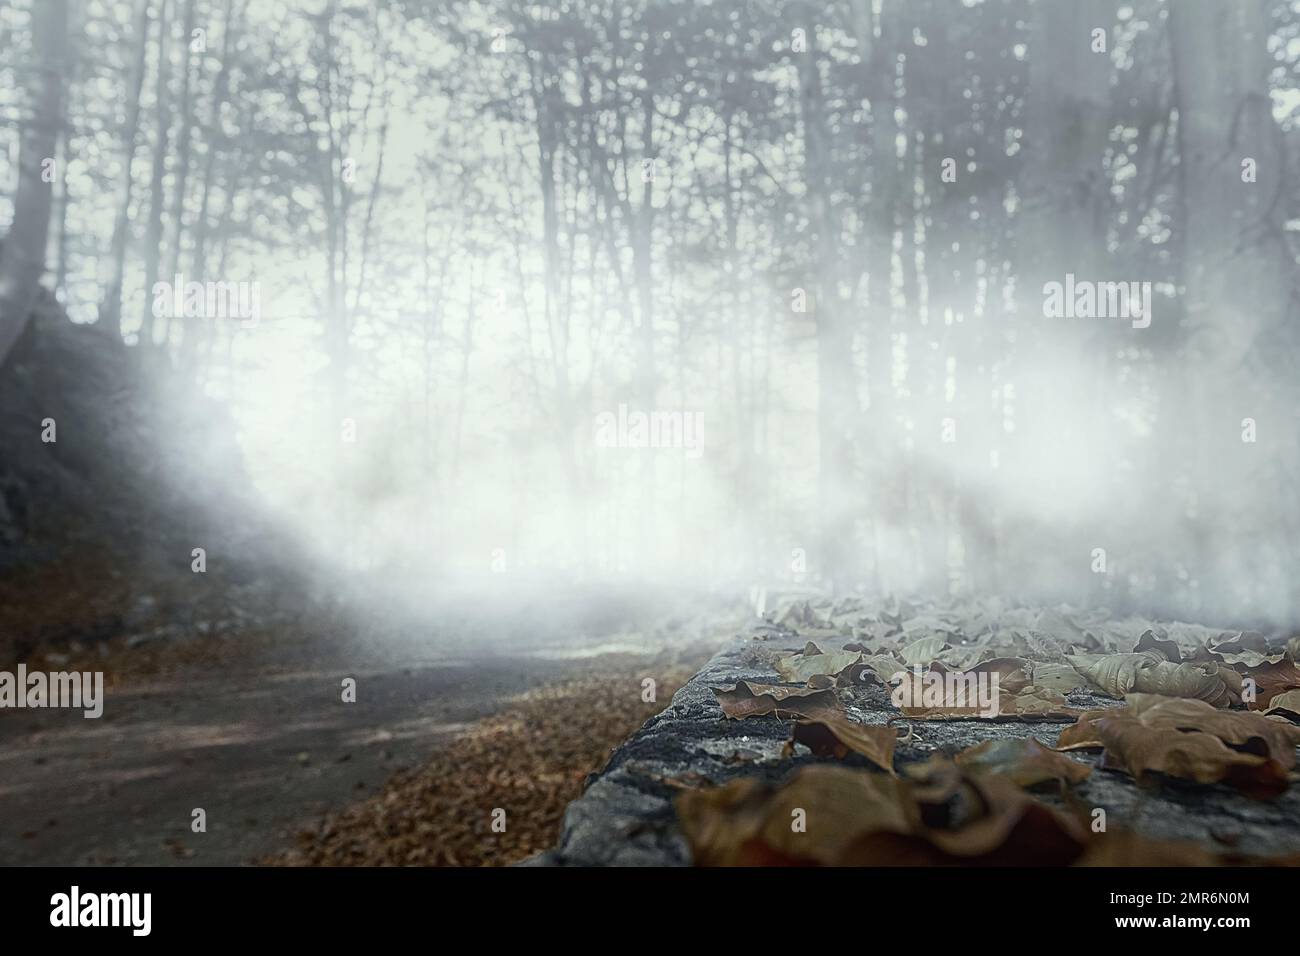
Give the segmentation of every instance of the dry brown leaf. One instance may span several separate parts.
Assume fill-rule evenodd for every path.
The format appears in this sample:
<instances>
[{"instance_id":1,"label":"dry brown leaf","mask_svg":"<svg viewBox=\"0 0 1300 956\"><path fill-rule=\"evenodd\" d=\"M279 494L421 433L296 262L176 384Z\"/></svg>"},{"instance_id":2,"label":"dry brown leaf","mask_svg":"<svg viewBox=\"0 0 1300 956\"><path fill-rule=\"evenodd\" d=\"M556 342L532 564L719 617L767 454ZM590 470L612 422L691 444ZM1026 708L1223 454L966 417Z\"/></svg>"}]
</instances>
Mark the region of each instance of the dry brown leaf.
<instances>
[{"instance_id":1,"label":"dry brown leaf","mask_svg":"<svg viewBox=\"0 0 1300 956\"><path fill-rule=\"evenodd\" d=\"M941 634L917 639L905 645L899 652L904 663L909 667L928 665L937 659L942 652L950 647L946 638Z\"/></svg>"},{"instance_id":2,"label":"dry brown leaf","mask_svg":"<svg viewBox=\"0 0 1300 956\"><path fill-rule=\"evenodd\" d=\"M1283 716L1294 721L1300 721L1300 689L1293 689L1273 696L1265 714Z\"/></svg>"},{"instance_id":3,"label":"dry brown leaf","mask_svg":"<svg viewBox=\"0 0 1300 956\"><path fill-rule=\"evenodd\" d=\"M1009 690L999 684L997 694L993 696L992 678L1017 659L1001 659L985 663L992 666L986 671L954 672L937 667L920 675L915 670L902 672L890 698L904 716L925 720L948 720L1022 718L1073 720L1081 714L1078 709L1069 707L1062 696L1048 689L1025 685L1018 677L1023 677L1023 671L1013 670L1007 686L1020 688L1016 691Z\"/></svg>"},{"instance_id":4,"label":"dry brown leaf","mask_svg":"<svg viewBox=\"0 0 1300 956\"><path fill-rule=\"evenodd\" d=\"M1030 678L1032 685L1060 694L1067 694L1079 688L1086 687L1088 682L1073 666L1067 663L1045 662L1030 662Z\"/></svg>"},{"instance_id":5,"label":"dry brown leaf","mask_svg":"<svg viewBox=\"0 0 1300 956\"><path fill-rule=\"evenodd\" d=\"M968 791L976 796L977 810L953 828L926 826L919 821L933 818L933 808L922 811L911 847L901 846L896 837L888 836L873 843L859 839L845 854L846 861L858 865L901 862L936 865L958 863L998 866L1019 865L1047 866L1067 865L1077 858L1088 837L1087 831L1077 820L1055 811L1034 799L1011 781L998 775L979 777L965 775L963 782ZM942 855L917 853L926 844ZM891 855L901 850L910 854L899 861Z\"/></svg>"},{"instance_id":6,"label":"dry brown leaf","mask_svg":"<svg viewBox=\"0 0 1300 956\"><path fill-rule=\"evenodd\" d=\"M1109 696L1120 699L1135 685L1139 668L1150 666L1162 659L1148 652L1135 653L1106 655L1068 655L1069 663L1093 685Z\"/></svg>"},{"instance_id":7,"label":"dry brown leaf","mask_svg":"<svg viewBox=\"0 0 1300 956\"><path fill-rule=\"evenodd\" d=\"M1217 738L1207 733L1172 730L1153 730L1132 717L1114 716L1099 719L1097 723L1104 745L1102 767L1109 769L1122 769L1140 781L1154 772L1202 783L1226 782L1250 795L1260 797L1274 796L1287 788L1286 774L1277 763L1266 758L1233 750Z\"/></svg>"},{"instance_id":8,"label":"dry brown leaf","mask_svg":"<svg viewBox=\"0 0 1300 956\"><path fill-rule=\"evenodd\" d=\"M972 784L981 813L959 829L943 830L925 825L915 785L886 775L864 773L837 766L819 765L805 768L779 789L753 780L738 780L716 790L687 792L677 799L678 816L698 866L950 864L954 863L1039 864L1068 863L1080 853L1080 827L1028 797L1009 783L1001 787L990 781ZM803 828L792 825L802 819Z\"/></svg>"},{"instance_id":9,"label":"dry brown leaf","mask_svg":"<svg viewBox=\"0 0 1300 956\"><path fill-rule=\"evenodd\" d=\"M1285 659L1274 663L1269 663L1258 667L1238 668L1243 674L1243 682L1247 679L1254 681L1254 699L1248 702L1248 707L1253 710L1267 709L1275 697L1290 690L1300 688L1300 669L1294 660Z\"/></svg>"},{"instance_id":10,"label":"dry brown leaf","mask_svg":"<svg viewBox=\"0 0 1300 956\"><path fill-rule=\"evenodd\" d=\"M1300 745L1300 730L1288 724L1257 713L1219 711L1199 700L1172 699L1154 695L1132 694L1125 709L1138 716L1144 725L1157 729L1196 730L1212 734L1230 746L1244 748L1251 753L1264 753L1288 770L1296 765L1295 748Z\"/></svg>"},{"instance_id":11,"label":"dry brown leaf","mask_svg":"<svg viewBox=\"0 0 1300 956\"><path fill-rule=\"evenodd\" d=\"M1133 694L1125 707L1091 711L1081 717L1076 725L1061 732L1057 750L1104 748L1103 767L1121 769L1140 780L1155 772L1203 783L1226 782L1255 797L1275 796L1287 788L1289 770L1295 763L1294 748L1300 741L1300 730L1280 721L1250 713L1218 711L1204 701Z\"/></svg>"},{"instance_id":12,"label":"dry brown leaf","mask_svg":"<svg viewBox=\"0 0 1300 956\"><path fill-rule=\"evenodd\" d=\"M850 666L840 673L839 680L841 684L855 684L873 680L887 686L897 674L905 669L891 654L863 654L860 661Z\"/></svg>"},{"instance_id":13,"label":"dry brown leaf","mask_svg":"<svg viewBox=\"0 0 1300 956\"><path fill-rule=\"evenodd\" d=\"M1001 775L972 776L942 759L927 763L939 786L831 765L808 766L778 787L756 779L735 780L720 788L688 791L676 799L678 818L698 866L811 865L1212 865L1245 860L1215 856L1192 845L1149 840L1121 830L1095 835L1082 821L1043 805ZM952 813L952 803L965 809Z\"/></svg>"},{"instance_id":14,"label":"dry brown leaf","mask_svg":"<svg viewBox=\"0 0 1300 956\"><path fill-rule=\"evenodd\" d=\"M1268 664L1276 664L1284 659L1286 651L1270 649L1266 636L1256 632L1224 633L1209 640L1204 649L1206 655L1235 667L1242 666L1249 668L1259 667Z\"/></svg>"},{"instance_id":15,"label":"dry brown leaf","mask_svg":"<svg viewBox=\"0 0 1300 956\"><path fill-rule=\"evenodd\" d=\"M1177 663L1183 659L1181 650L1177 642L1158 635L1152 629L1147 629L1140 637L1133 649L1134 653L1152 652L1158 654L1166 660Z\"/></svg>"},{"instance_id":16,"label":"dry brown leaf","mask_svg":"<svg viewBox=\"0 0 1300 956\"><path fill-rule=\"evenodd\" d=\"M862 655L858 652L845 650L824 652L814 642L808 642L801 653L782 658L775 665L776 671L784 681L792 683L803 683L815 676L835 676L858 661Z\"/></svg>"},{"instance_id":17,"label":"dry brown leaf","mask_svg":"<svg viewBox=\"0 0 1300 956\"><path fill-rule=\"evenodd\" d=\"M954 646L942 652L941 657L932 663L932 667L941 663L955 670L971 670L997 657L997 651L991 646L987 644L973 644L961 646Z\"/></svg>"},{"instance_id":18,"label":"dry brown leaf","mask_svg":"<svg viewBox=\"0 0 1300 956\"><path fill-rule=\"evenodd\" d=\"M1075 724L1062 730L1058 738L1056 749L1063 751L1078 749L1101 749L1103 745L1099 730L1095 725L1097 720L1110 714L1122 712L1126 709L1121 707L1088 710L1079 715Z\"/></svg>"},{"instance_id":19,"label":"dry brown leaf","mask_svg":"<svg viewBox=\"0 0 1300 956\"><path fill-rule=\"evenodd\" d=\"M844 759L850 752L859 754L893 775L893 756L897 740L896 731L890 726L866 725L852 721L843 716L828 715L812 720L800 720L793 725L791 740L786 745L786 756L792 752L795 743L807 745L815 755Z\"/></svg>"},{"instance_id":20,"label":"dry brown leaf","mask_svg":"<svg viewBox=\"0 0 1300 956\"><path fill-rule=\"evenodd\" d=\"M1218 675L1224 680L1225 686L1230 697L1232 705L1240 705L1243 700L1244 679L1242 674L1226 663L1218 663Z\"/></svg>"},{"instance_id":21,"label":"dry brown leaf","mask_svg":"<svg viewBox=\"0 0 1300 956\"><path fill-rule=\"evenodd\" d=\"M1030 788L1049 782L1078 783L1090 776L1091 767L1046 747L1033 738L1001 738L987 741L965 750L955 756L954 761L964 769L981 773L996 773L1008 778L1021 787Z\"/></svg>"},{"instance_id":22,"label":"dry brown leaf","mask_svg":"<svg viewBox=\"0 0 1300 956\"><path fill-rule=\"evenodd\" d=\"M726 717L736 719L769 714L775 714L816 718L842 711L834 690L764 684L741 680L734 688L712 688Z\"/></svg>"},{"instance_id":23,"label":"dry brown leaf","mask_svg":"<svg viewBox=\"0 0 1300 956\"><path fill-rule=\"evenodd\" d=\"M678 817L692 851L694 862L701 866L833 865L841 854L844 842L857 832L908 832L911 826L898 792L901 785L897 778L878 774L865 774L838 766L807 766L786 785L778 789L754 779L733 780L721 788L684 793L676 802ZM806 826L803 832L796 831L795 822L801 815Z\"/></svg>"},{"instance_id":24,"label":"dry brown leaf","mask_svg":"<svg viewBox=\"0 0 1300 956\"><path fill-rule=\"evenodd\" d=\"M910 782L823 766L807 768L780 789L750 781L736 781L716 792L701 791L683 795L678 801L679 816L698 865L1068 865L1080 857L1091 836L1082 824L1032 799L1013 783L998 777L958 778L971 812L958 818L946 817L929 798L950 799L951 789L927 789ZM807 832L800 832L790 824L801 816Z\"/></svg>"},{"instance_id":25,"label":"dry brown leaf","mask_svg":"<svg viewBox=\"0 0 1300 956\"><path fill-rule=\"evenodd\" d=\"M1070 655L1069 662L1104 694L1121 700L1131 692L1160 694L1164 696L1195 698L1205 700L1217 706L1227 706L1232 700L1227 686L1214 662L1194 663L1190 662L1176 663L1166 660L1157 652L1146 651L1139 653L1104 655Z\"/></svg>"},{"instance_id":26,"label":"dry brown leaf","mask_svg":"<svg viewBox=\"0 0 1300 956\"><path fill-rule=\"evenodd\" d=\"M969 673L997 675L999 689L1005 693L1017 694L1031 685L1032 664L1024 659L1012 657L996 657L981 661L965 668L949 668L941 661L937 661L932 665L931 669L940 673Z\"/></svg>"}]
</instances>

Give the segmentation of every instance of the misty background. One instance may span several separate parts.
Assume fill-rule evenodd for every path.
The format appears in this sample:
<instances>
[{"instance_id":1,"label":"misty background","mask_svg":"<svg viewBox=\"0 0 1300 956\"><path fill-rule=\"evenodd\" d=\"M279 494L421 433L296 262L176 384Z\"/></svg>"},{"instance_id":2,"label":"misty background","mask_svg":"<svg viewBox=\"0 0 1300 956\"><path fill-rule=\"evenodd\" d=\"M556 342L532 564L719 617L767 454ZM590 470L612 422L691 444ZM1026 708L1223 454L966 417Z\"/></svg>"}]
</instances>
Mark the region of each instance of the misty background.
<instances>
[{"instance_id":1,"label":"misty background","mask_svg":"<svg viewBox=\"0 0 1300 956\"><path fill-rule=\"evenodd\" d=\"M964 0L465 2L306 0L0 0L0 391L0 568L26 592L33 567L72 566L79 586L125 568L190 575L194 547L216 565L290 566L381 606L419 606L452 591L496 597L532 587L624 587L649 595L704 589L739 595L751 584L1091 605L1221 623L1291 625L1297 611L1297 278L1300 3L1263 0ZM1046 284L1149 283L1148 327L1116 315L1064 318L1045 314ZM203 290L190 314L175 314L177 277ZM116 500L130 516L91 534Z\"/></svg>"}]
</instances>

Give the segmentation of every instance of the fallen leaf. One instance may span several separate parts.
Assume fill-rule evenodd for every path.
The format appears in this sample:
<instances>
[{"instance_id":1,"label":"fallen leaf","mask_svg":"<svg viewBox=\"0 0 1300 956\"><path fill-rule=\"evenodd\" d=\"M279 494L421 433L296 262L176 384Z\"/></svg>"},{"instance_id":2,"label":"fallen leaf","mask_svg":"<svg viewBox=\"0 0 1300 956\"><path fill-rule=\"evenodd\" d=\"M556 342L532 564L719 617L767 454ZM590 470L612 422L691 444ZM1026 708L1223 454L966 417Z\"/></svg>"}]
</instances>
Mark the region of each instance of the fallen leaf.
<instances>
[{"instance_id":1,"label":"fallen leaf","mask_svg":"<svg viewBox=\"0 0 1300 956\"><path fill-rule=\"evenodd\" d=\"M734 688L712 688L726 717L736 719L776 713L781 714L816 718L827 714L839 713L841 708L833 690L765 684L741 680Z\"/></svg>"},{"instance_id":2,"label":"fallen leaf","mask_svg":"<svg viewBox=\"0 0 1300 956\"><path fill-rule=\"evenodd\" d=\"M777 788L755 779L737 779L720 788L683 793L676 801L678 819L690 845L696 866L834 865L848 840L859 832L910 832L911 824L898 790L903 785L894 777L878 774L866 774L828 764L804 768L787 785ZM801 815L807 828L797 832L791 822Z\"/></svg>"},{"instance_id":3,"label":"fallen leaf","mask_svg":"<svg viewBox=\"0 0 1300 956\"><path fill-rule=\"evenodd\" d=\"M1008 690L1001 686L1000 675L1015 659L985 662L990 666L987 671L953 672L937 667L923 674L913 670L901 672L891 698L904 716L926 720L945 720L1023 718L1073 720L1081 713L1078 709L1069 707L1062 696L1052 691L1023 684L1023 671L1015 667L1008 685L1019 690Z\"/></svg>"},{"instance_id":4,"label":"fallen leaf","mask_svg":"<svg viewBox=\"0 0 1300 956\"><path fill-rule=\"evenodd\" d=\"M1063 731L1058 740L1057 750L1103 748L1103 767L1121 769L1140 780L1154 772L1202 783L1225 782L1257 798L1274 796L1286 789L1289 769L1295 765L1295 746L1300 743L1300 728L1258 714L1217 710L1205 701L1133 694L1124 707L1087 712L1074 726Z\"/></svg>"},{"instance_id":5,"label":"fallen leaf","mask_svg":"<svg viewBox=\"0 0 1300 956\"><path fill-rule=\"evenodd\" d=\"M879 767L893 775L893 756L897 740L896 732L892 727L857 723L839 715L828 715L812 720L800 720L793 725L791 740L786 744L786 755L793 751L793 744L805 744L818 756L831 756L843 760L850 752L862 755Z\"/></svg>"},{"instance_id":6,"label":"fallen leaf","mask_svg":"<svg viewBox=\"0 0 1300 956\"><path fill-rule=\"evenodd\" d=\"M1152 652L1157 653L1166 660L1177 663L1182 661L1183 657L1178 643L1166 637L1159 636L1151 629L1147 629L1140 637L1133 649L1133 653Z\"/></svg>"},{"instance_id":7,"label":"fallen leaf","mask_svg":"<svg viewBox=\"0 0 1300 956\"><path fill-rule=\"evenodd\" d=\"M1285 659L1275 663L1271 663L1243 669L1243 682L1248 679L1254 682L1254 699L1248 702L1248 707L1253 710L1267 709L1275 697L1290 690L1300 688L1300 669L1294 660Z\"/></svg>"},{"instance_id":8,"label":"fallen leaf","mask_svg":"<svg viewBox=\"0 0 1300 956\"><path fill-rule=\"evenodd\" d=\"M999 689L1004 692L1017 694L1034 683L1030 676L1033 668L1030 662L1022 658L1008 657L993 657L960 669L952 669L956 673L967 673L996 675ZM936 661L931 669L941 673L949 672L949 668L941 661Z\"/></svg>"},{"instance_id":9,"label":"fallen leaf","mask_svg":"<svg viewBox=\"0 0 1300 956\"><path fill-rule=\"evenodd\" d=\"M841 672L840 679L841 683L852 684L873 680L887 686L898 673L904 669L902 664L890 655L880 654L863 654L858 662Z\"/></svg>"},{"instance_id":10,"label":"fallen leaf","mask_svg":"<svg viewBox=\"0 0 1300 956\"><path fill-rule=\"evenodd\" d=\"M860 660L861 654L855 651L839 651L823 652L816 644L809 642L801 653L782 658L775 666L777 672L783 680L792 683L802 683L815 676L834 676Z\"/></svg>"},{"instance_id":11,"label":"fallen leaf","mask_svg":"<svg viewBox=\"0 0 1300 956\"><path fill-rule=\"evenodd\" d=\"M1256 713L1218 710L1197 700L1163 698L1157 695L1133 694L1127 703L1127 710L1137 715L1145 725L1159 729L1197 730L1211 733L1230 746L1244 748L1253 753L1259 752L1258 742L1262 742L1267 755L1289 770L1296 765L1295 748L1300 745L1300 731L1286 723Z\"/></svg>"},{"instance_id":12,"label":"fallen leaf","mask_svg":"<svg viewBox=\"0 0 1300 956\"><path fill-rule=\"evenodd\" d=\"M1273 697L1269 706L1264 712L1268 715L1278 715L1286 717L1293 721L1300 721L1300 689L1295 689L1278 694Z\"/></svg>"},{"instance_id":13,"label":"fallen leaf","mask_svg":"<svg viewBox=\"0 0 1300 956\"><path fill-rule=\"evenodd\" d=\"M1005 694L1000 704L1000 713L1004 715L1059 720L1072 720L1078 717L1080 710L1067 704L1063 696L1045 687L1031 686L1012 696Z\"/></svg>"},{"instance_id":14,"label":"fallen leaf","mask_svg":"<svg viewBox=\"0 0 1300 956\"><path fill-rule=\"evenodd\" d=\"M1271 650L1265 636L1257 632L1239 632L1234 634L1229 632L1207 641L1204 650L1207 655L1233 666L1240 665L1250 668L1259 667L1266 664L1276 664L1285 658L1285 650Z\"/></svg>"},{"instance_id":15,"label":"fallen leaf","mask_svg":"<svg viewBox=\"0 0 1300 956\"><path fill-rule=\"evenodd\" d=\"M928 665L938 658L939 654L950 646L946 638L941 634L917 639L904 646L899 652L904 663L910 667Z\"/></svg>"},{"instance_id":16,"label":"fallen leaf","mask_svg":"<svg viewBox=\"0 0 1300 956\"><path fill-rule=\"evenodd\" d=\"M1069 655L1069 662L1106 696L1122 699L1132 692L1159 694L1165 696L1203 699L1217 706L1228 706L1232 697L1215 663L1171 662L1152 650L1138 653L1103 655Z\"/></svg>"},{"instance_id":17,"label":"fallen leaf","mask_svg":"<svg viewBox=\"0 0 1300 956\"><path fill-rule=\"evenodd\" d=\"M831 765L807 766L779 788L753 779L735 780L720 788L687 792L677 798L678 818L697 866L807 865L854 866L877 865L1064 865L1078 858L1088 838L1086 828L1038 802L1007 781L989 778L964 782L974 811L952 828L930 825L925 820L941 818L917 796L925 791L912 782Z\"/></svg>"},{"instance_id":18,"label":"fallen leaf","mask_svg":"<svg viewBox=\"0 0 1300 956\"><path fill-rule=\"evenodd\" d=\"M1029 788L1050 782L1079 783L1090 775L1091 767L1046 747L1033 738L1001 738L987 741L962 751L954 757L955 763L970 771L996 773L1008 778L1021 787Z\"/></svg>"},{"instance_id":19,"label":"fallen leaf","mask_svg":"<svg viewBox=\"0 0 1300 956\"><path fill-rule=\"evenodd\" d=\"M1088 684L1087 680L1069 663L1031 662L1030 679L1033 686L1040 687L1059 694L1067 694Z\"/></svg>"}]
</instances>

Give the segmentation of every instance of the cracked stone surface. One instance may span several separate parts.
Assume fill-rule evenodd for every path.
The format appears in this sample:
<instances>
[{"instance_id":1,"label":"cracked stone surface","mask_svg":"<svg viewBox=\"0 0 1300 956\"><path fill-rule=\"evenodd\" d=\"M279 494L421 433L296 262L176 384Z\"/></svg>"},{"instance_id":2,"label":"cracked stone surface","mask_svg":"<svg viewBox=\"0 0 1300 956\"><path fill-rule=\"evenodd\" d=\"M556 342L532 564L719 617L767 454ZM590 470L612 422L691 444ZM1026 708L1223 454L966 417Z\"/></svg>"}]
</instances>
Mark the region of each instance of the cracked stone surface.
<instances>
[{"instance_id":1,"label":"cracked stone surface","mask_svg":"<svg viewBox=\"0 0 1300 956\"><path fill-rule=\"evenodd\" d=\"M676 693L670 705L615 751L603 772L593 776L582 797L569 805L558 845L523 865L690 866L690 850L678 827L673 801L684 787L720 785L737 777L752 776L777 783L808 763L824 761L802 747L790 758L780 756L794 722L770 715L733 721L725 718L712 690L744 680L781 684L774 661L802 649L808 636L757 618ZM1122 772L1099 769L1100 753L1073 752L1095 768L1087 780L1073 788L1069 800L1087 809L1104 807L1110 828L1129 828L1155 838L1195 841L1215 851L1249 855L1277 855L1300 852L1300 787L1294 785L1276 800L1253 800L1223 785L1203 785L1166 778L1144 787ZM1071 720L1026 720L908 721L890 704L888 688L864 683L839 691L847 712L864 723L883 724L893 719L903 734L910 723L913 736L897 744L895 767L926 759L937 750L951 754L991 738L1032 737L1051 747ZM1073 707L1118 706L1120 702L1078 690L1067 698ZM1109 624L1112 633L1138 633L1151 622L1132 621ZM1066 804L1061 795L1039 793L1038 798L1060 808ZM844 763L871 768L865 759L852 754ZM822 634L823 646L839 646ZM904 640L921 635L913 628ZM1171 631L1192 625L1167 625Z\"/></svg>"}]
</instances>

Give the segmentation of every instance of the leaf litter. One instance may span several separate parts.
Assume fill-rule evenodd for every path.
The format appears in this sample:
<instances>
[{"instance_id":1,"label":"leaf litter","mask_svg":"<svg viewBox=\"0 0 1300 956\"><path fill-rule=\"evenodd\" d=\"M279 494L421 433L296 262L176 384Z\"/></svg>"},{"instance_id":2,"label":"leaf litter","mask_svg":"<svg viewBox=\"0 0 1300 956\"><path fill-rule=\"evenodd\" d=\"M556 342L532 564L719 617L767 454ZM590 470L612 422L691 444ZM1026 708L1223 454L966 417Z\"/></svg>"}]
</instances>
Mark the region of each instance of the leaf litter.
<instances>
[{"instance_id":1,"label":"leaf litter","mask_svg":"<svg viewBox=\"0 0 1300 956\"><path fill-rule=\"evenodd\" d=\"M719 787L692 790L677 799L679 819L700 865L950 863L1068 865L1214 865L1249 860L1212 852L1195 843L1153 840L1132 832L1094 833L1086 818L1037 802L1027 791L1046 788L1064 793L1088 780L1094 768L1070 752L1100 749L1100 767L1155 786L1168 777L1201 785L1226 784L1251 797L1274 798L1295 778L1296 748L1300 743L1300 676L1295 661L1297 639L1282 648L1251 632L1216 633L1188 626L1143 629L1134 641L1121 625L1048 611L1001 628L991 615L970 626L971 615L922 612L902 604L874 615L848 605L829 612L804 604L775 618L789 632L818 638L776 662L781 685L741 680L734 689L714 688L727 718L794 718L783 757L806 752L823 761L865 757L865 765L821 764L800 767L779 786L760 778L739 778ZM959 751L894 766L896 751L906 750L913 738L850 716L863 692L874 686L896 691L936 676L958 680L936 681L938 697L913 696L901 707L891 694L892 720L1015 719L1067 722L1055 750L1032 738L995 737ZM982 675L998 677L996 718L953 696L949 688ZM807 829L791 828L794 811L801 811ZM837 628L841 641L826 639Z\"/></svg>"}]
</instances>

